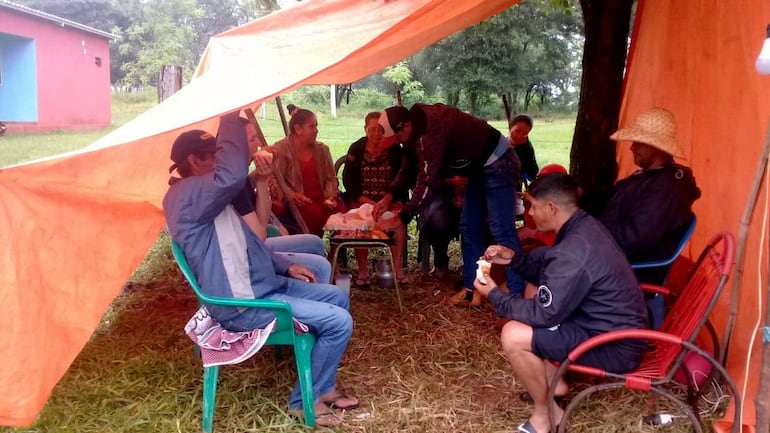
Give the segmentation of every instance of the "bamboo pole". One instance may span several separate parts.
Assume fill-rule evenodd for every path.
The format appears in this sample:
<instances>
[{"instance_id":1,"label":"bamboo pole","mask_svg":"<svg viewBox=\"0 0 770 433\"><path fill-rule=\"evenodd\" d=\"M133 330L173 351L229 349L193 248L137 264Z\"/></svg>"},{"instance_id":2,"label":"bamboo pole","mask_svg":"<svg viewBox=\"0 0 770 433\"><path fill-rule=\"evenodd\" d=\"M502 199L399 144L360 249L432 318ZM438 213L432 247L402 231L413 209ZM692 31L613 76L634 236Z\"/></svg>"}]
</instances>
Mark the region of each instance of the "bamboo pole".
<instances>
[{"instance_id":1,"label":"bamboo pole","mask_svg":"<svg viewBox=\"0 0 770 433\"><path fill-rule=\"evenodd\" d=\"M754 400L756 412L756 432L766 432L770 431L770 357L770 277L768 277L768 286L766 292L765 319L761 337L763 344L763 352L759 380L759 388L756 396ZM768 156L770 152L770 120L768 123L768 131L765 140L763 155L764 155L765 169L767 168ZM770 246L768 249L768 269L770 272ZM770 231L770 224L768 228Z\"/></svg>"},{"instance_id":2,"label":"bamboo pole","mask_svg":"<svg viewBox=\"0 0 770 433\"><path fill-rule=\"evenodd\" d=\"M770 150L770 127L769 127L760 156L746 206L740 224L739 234L736 252L736 262L731 295L728 318L726 324L720 351L719 363L726 366L726 357L729 347L734 322L737 315L739 296L743 273L743 267L746 248L746 239L748 234L748 230L754 210L762 181L763 180Z\"/></svg>"},{"instance_id":3,"label":"bamboo pole","mask_svg":"<svg viewBox=\"0 0 770 433\"><path fill-rule=\"evenodd\" d=\"M275 100L280 119L282 124L285 136L289 136L289 130L286 118L280 96L276 96Z\"/></svg>"},{"instance_id":4,"label":"bamboo pole","mask_svg":"<svg viewBox=\"0 0 770 433\"><path fill-rule=\"evenodd\" d=\"M508 99L506 94L502 94L502 101L504 106L506 117L508 124L510 130L511 125L510 124L512 118L511 115L511 111Z\"/></svg>"},{"instance_id":5,"label":"bamboo pole","mask_svg":"<svg viewBox=\"0 0 770 433\"><path fill-rule=\"evenodd\" d=\"M291 196L290 196L288 187L280 173L274 173L274 176L285 199L289 206L289 210L302 231L305 234L309 233L309 229L303 219L300 212ZM267 141L255 116L251 109L245 109L245 113L250 122L255 126L257 136L263 144L267 145Z\"/></svg>"}]
</instances>

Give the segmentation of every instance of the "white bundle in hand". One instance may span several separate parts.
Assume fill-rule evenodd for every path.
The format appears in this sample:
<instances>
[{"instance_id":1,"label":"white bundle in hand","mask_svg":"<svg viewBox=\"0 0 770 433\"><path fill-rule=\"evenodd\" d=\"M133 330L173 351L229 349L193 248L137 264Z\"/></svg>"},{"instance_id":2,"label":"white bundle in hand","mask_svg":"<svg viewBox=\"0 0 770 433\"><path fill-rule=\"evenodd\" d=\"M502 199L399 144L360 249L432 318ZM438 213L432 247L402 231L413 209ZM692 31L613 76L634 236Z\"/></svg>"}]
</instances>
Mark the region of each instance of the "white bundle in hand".
<instances>
[{"instance_id":1,"label":"white bundle in hand","mask_svg":"<svg viewBox=\"0 0 770 433\"><path fill-rule=\"evenodd\" d=\"M488 279L490 272L492 263L483 259L481 259L476 262L477 264L476 276L477 280L483 284L488 284Z\"/></svg>"}]
</instances>

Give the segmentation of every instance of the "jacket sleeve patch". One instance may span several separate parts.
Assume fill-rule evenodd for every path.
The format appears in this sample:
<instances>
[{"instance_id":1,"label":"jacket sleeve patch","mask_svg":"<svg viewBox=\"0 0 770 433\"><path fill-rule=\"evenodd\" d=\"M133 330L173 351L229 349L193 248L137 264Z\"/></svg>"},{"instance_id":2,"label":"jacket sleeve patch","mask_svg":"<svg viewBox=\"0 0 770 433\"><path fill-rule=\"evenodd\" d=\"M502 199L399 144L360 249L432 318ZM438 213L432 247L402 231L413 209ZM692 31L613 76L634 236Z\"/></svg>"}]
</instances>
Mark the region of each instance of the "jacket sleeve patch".
<instances>
[{"instance_id":1,"label":"jacket sleeve patch","mask_svg":"<svg viewBox=\"0 0 770 433\"><path fill-rule=\"evenodd\" d=\"M552 305L552 294L549 288L545 284L538 287L536 295L538 300L542 306L546 308Z\"/></svg>"}]
</instances>

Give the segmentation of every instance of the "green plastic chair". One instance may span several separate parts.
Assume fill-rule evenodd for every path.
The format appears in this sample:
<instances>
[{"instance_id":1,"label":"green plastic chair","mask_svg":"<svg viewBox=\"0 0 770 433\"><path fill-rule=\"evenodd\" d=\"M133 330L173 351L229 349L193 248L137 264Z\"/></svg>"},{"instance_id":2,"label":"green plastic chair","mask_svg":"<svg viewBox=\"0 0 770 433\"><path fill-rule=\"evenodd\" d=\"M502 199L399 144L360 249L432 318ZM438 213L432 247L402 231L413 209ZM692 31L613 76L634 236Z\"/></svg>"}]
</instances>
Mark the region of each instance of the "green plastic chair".
<instances>
[{"instance_id":1,"label":"green plastic chair","mask_svg":"<svg viewBox=\"0 0 770 433\"><path fill-rule=\"evenodd\" d=\"M201 303L205 303L238 307L263 308L273 310L277 318L277 324L264 345L284 345L293 346L301 390L305 421L306 426L313 428L315 424L314 403L312 387L313 383L310 356L316 337L311 333L298 334L295 330L292 310L289 304L283 301L279 301L255 299L244 299L213 297L205 295L201 290L181 248L173 239L171 245L174 258ZM203 405L202 410L202 421L203 433L213 433L213 421L219 366L204 367Z\"/></svg>"}]
</instances>

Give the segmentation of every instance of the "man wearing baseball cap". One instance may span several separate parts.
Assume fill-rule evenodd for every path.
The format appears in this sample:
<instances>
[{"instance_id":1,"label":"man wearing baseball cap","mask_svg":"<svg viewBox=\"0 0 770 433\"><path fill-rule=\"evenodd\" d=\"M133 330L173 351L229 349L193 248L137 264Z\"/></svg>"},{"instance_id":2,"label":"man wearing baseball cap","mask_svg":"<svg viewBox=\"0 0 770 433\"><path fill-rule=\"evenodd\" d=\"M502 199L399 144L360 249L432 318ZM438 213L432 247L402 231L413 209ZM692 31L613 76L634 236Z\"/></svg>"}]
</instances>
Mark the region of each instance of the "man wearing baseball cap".
<instances>
[{"instance_id":1,"label":"man wearing baseball cap","mask_svg":"<svg viewBox=\"0 0 770 433\"><path fill-rule=\"evenodd\" d=\"M167 225L172 238L184 251L202 291L211 297L284 300L292 307L294 317L311 328L317 338L311 355L314 405L317 425L332 427L339 425L343 418L332 409L353 409L360 401L335 390L336 372L352 333L352 319L349 312L349 297L343 290L328 284L312 284L316 276L305 267L274 254L245 223L231 203L244 190L251 156L257 149L250 147L244 127L236 112L221 117L217 138L199 130L185 132L176 139L171 150L172 170L176 169L181 178L172 177L163 204ZM205 304L210 313L225 329L238 332L262 329L275 318L270 310ZM302 397L298 382L289 396L289 410L302 412Z\"/></svg>"},{"instance_id":2,"label":"man wearing baseball cap","mask_svg":"<svg viewBox=\"0 0 770 433\"><path fill-rule=\"evenodd\" d=\"M473 289L477 259L483 254L485 246L484 228L487 224L496 242L521 253L520 243L515 228L515 212L513 199L520 173L520 161L504 136L484 120L463 112L457 108L441 104L424 104L418 103L407 109L401 106L387 108L380 117L379 123L384 129L384 137L397 136L399 141L406 146L415 145L419 161L417 180L410 201L406 203L400 213L400 217L406 221L419 212L429 203L444 178L459 176L468 177L460 221L460 230L462 235L463 279L464 287L454 295L444 300L445 304L457 306L479 306L482 302L481 296ZM524 282L519 275L509 270L507 274L508 290L515 296L521 296L524 288ZM380 202L384 205L389 205L390 193ZM400 188L399 180L403 177L400 172L393 184Z\"/></svg>"},{"instance_id":3,"label":"man wearing baseball cap","mask_svg":"<svg viewBox=\"0 0 770 433\"><path fill-rule=\"evenodd\" d=\"M672 113L660 107L653 107L640 114L631 126L618 130L610 136L611 140L631 142L631 150L635 163L640 169L628 177L617 182L614 193L599 218L607 227L631 263L666 259L674 253L680 240L693 218L692 205L701 195L691 169L674 162L674 157L684 158L684 154L676 140L676 124ZM644 282L661 284L668 269L637 270L637 277Z\"/></svg>"}]
</instances>

